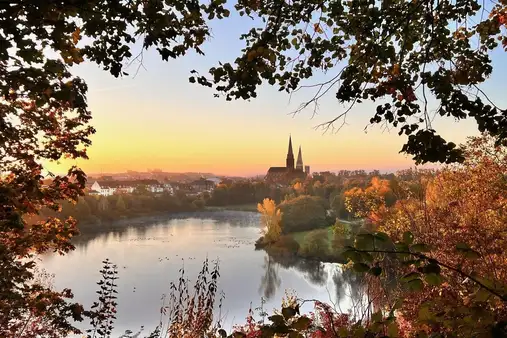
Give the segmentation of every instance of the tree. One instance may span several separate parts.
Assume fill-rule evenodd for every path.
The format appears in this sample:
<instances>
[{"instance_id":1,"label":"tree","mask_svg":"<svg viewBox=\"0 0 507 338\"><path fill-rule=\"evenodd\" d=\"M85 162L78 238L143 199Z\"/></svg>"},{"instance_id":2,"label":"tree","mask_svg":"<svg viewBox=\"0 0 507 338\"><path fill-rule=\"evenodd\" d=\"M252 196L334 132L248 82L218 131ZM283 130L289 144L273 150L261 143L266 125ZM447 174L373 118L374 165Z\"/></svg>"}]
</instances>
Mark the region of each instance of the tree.
<instances>
[{"instance_id":1,"label":"tree","mask_svg":"<svg viewBox=\"0 0 507 338\"><path fill-rule=\"evenodd\" d=\"M199 47L210 34L205 19L220 18L230 15L221 2L214 1L203 5L197 0L173 2L171 7L165 6L163 1L83 1L36 1L22 0L18 1L1 1L0 6L0 121L2 131L0 145L0 196L0 261L2 273L0 277L0 336L9 336L24 327L23 316L50 316L60 310L60 320L53 323L54 335L59 336L74 328L65 320L69 312L60 301L71 293L50 293L48 289L26 284L33 277L31 254L52 251L63 253L73 249L70 238L78 233L74 219L62 221L54 217L36 224L27 224L25 216L35 214L45 206L58 210L58 201L69 199L75 201L84 191L86 175L76 167L70 168L66 175L52 176L49 183L43 183L44 163L65 158L86 158L86 147L90 145L90 136L95 130L90 125L91 114L87 105L87 87L83 80L72 75L70 67L85 61L94 62L114 76L125 75L124 68L127 62L142 59L142 50L152 47L156 49L164 60L180 56L192 49L202 53ZM141 53L134 59L132 49L136 42L140 42ZM75 306L71 315L78 319L81 315ZM32 309L42 309L36 313Z\"/></svg>"},{"instance_id":2,"label":"tree","mask_svg":"<svg viewBox=\"0 0 507 338\"><path fill-rule=\"evenodd\" d=\"M296 232L301 231L311 230L324 227L330 225L327 216L327 211L325 206L325 202L320 197L303 195L287 201L282 202L279 206L283 214L281 224L284 233Z\"/></svg>"},{"instance_id":3,"label":"tree","mask_svg":"<svg viewBox=\"0 0 507 338\"><path fill-rule=\"evenodd\" d=\"M391 191L388 180L379 179L378 177L372 177L370 184L366 189L355 187L348 190L344 193L347 210L354 213L356 217L365 217L385 206L385 195Z\"/></svg>"},{"instance_id":4,"label":"tree","mask_svg":"<svg viewBox=\"0 0 507 338\"><path fill-rule=\"evenodd\" d=\"M91 209L88 203L84 197L80 197L76 205L75 212L76 212L76 216L79 220L82 219L86 219L90 217L91 213Z\"/></svg>"},{"instance_id":5,"label":"tree","mask_svg":"<svg viewBox=\"0 0 507 338\"><path fill-rule=\"evenodd\" d=\"M257 209L261 214L261 230L263 234L265 243L271 243L275 242L279 239L282 232L281 224L282 214L281 210L277 208L274 200L265 197L262 204L258 203Z\"/></svg>"},{"instance_id":6,"label":"tree","mask_svg":"<svg viewBox=\"0 0 507 338\"><path fill-rule=\"evenodd\" d=\"M126 206L124 201L122 195L118 195L118 197L116 201L116 210L120 212L124 212L126 210Z\"/></svg>"},{"instance_id":7,"label":"tree","mask_svg":"<svg viewBox=\"0 0 507 338\"><path fill-rule=\"evenodd\" d=\"M253 28L240 36L246 45L234 62L221 64L211 68L209 78L195 73L190 80L213 88L227 100L256 98L259 85L267 83L289 93L306 88L315 88L315 94L311 100L302 103L297 112L310 106L317 108L319 99L336 87L336 98L341 103L345 103L349 106L336 117L320 126L327 129L338 123L337 129L345 124L348 113L354 105L368 100L380 102L372 113L371 124L381 124L398 129L399 134L405 134L407 139L401 150L412 156L416 163L433 162L449 163L464 160L462 150L439 135L434 128L430 114L430 100L436 100L434 116L476 120L479 131L487 131L496 137L497 145L507 138L507 110L497 106L479 87L492 73L493 69L490 53L497 48L507 48L507 37L502 30L507 27L505 2L487 4L478 0L467 0L463 2L435 1L386 1L373 2L354 0L346 3L327 0L319 1L272 1L243 1L234 6L241 14L261 18L265 23L262 29ZM325 82L307 84L306 80L323 72L330 75ZM469 18L478 18L473 24L466 23Z\"/></svg>"},{"instance_id":8,"label":"tree","mask_svg":"<svg viewBox=\"0 0 507 338\"><path fill-rule=\"evenodd\" d=\"M375 227L381 233L361 234L356 240L356 246L359 250L349 256L355 263L358 271L368 271L377 276L381 276L381 284L374 280L372 290L376 287L378 306L383 308L402 298L403 303L398 309L399 315L411 324L412 334L422 330L446 335L458 333L462 336L504 336L493 332L500 330L505 333L507 263L506 245L507 237L505 231L507 203L507 151L505 147L496 147L491 137L471 138L464 149L466 160L463 165L444 168L432 176L426 176L422 194L407 194L406 198L398 200L393 207L374 210L372 220ZM353 258L358 253L364 258L363 264Z\"/></svg>"},{"instance_id":9,"label":"tree","mask_svg":"<svg viewBox=\"0 0 507 338\"><path fill-rule=\"evenodd\" d=\"M2 128L0 147L0 200L0 263L3 274L0 278L0 293L5 300L0 307L1 323L0 336L8 335L23 326L23 315L49 315L59 310L63 317L70 313L77 319L81 316L78 307L68 308L59 301L72 293L56 294L27 282L32 278L32 253L42 253L53 250L64 254L73 248L70 240L77 232L75 220L52 218L34 224L26 222L26 216L36 214L44 207L59 210L58 200L77 200L84 191L86 176L79 168L71 167L66 175L54 176L48 184L43 182L44 163L65 158L87 158L86 149L95 130L89 124L91 117L86 98L87 87L83 80L72 75L70 66L86 61L94 62L114 76L125 75L124 64L142 59L144 49L155 48L164 60L181 56L191 49L202 54L200 47L210 34L208 21L230 16L224 0L215 0L205 3L195 0L175 0L169 4L161 0L105 1L42 1L14 0L0 2L0 121ZM389 123L409 136L403 150L419 162L450 162L463 160L462 150L442 138L432 129L427 110L427 98L431 93L439 103L437 114L462 119L474 117L480 130L490 132L498 143L507 137L507 113L491 103L485 105L485 95L476 87L491 74L493 69L487 53L497 47L497 37L505 47L506 39L499 29L505 25L505 3L494 3L489 16L474 26L463 25L467 17L476 16L482 5L476 0L455 3L422 1L369 3L357 0L347 3L328 1L274 1L240 1L233 7L242 15L257 15L266 21L265 30L252 29L242 37L248 45L233 65L225 63L211 69L212 80L194 73L190 80L216 89L228 99L256 97L256 87L264 81L288 91L295 90L318 70L330 70L341 61L347 60L347 66L328 82L323 84L313 102L339 82L337 100L354 104L364 100L390 99L391 103L379 104L371 123ZM72 330L67 320L60 320L54 330ZM137 41L141 44L142 51L135 58L131 50ZM58 308L46 307L45 300L54 300ZM481 48L470 47L474 37L480 41ZM44 307L46 311L28 314L29 309ZM468 86L477 89L479 94L467 94ZM417 86L423 95L422 103L417 100ZM458 28L454 33L449 30L455 23Z\"/></svg>"},{"instance_id":10,"label":"tree","mask_svg":"<svg viewBox=\"0 0 507 338\"><path fill-rule=\"evenodd\" d=\"M304 187L302 183L298 181L293 186L293 188L295 192L297 195L301 195L304 194Z\"/></svg>"},{"instance_id":11,"label":"tree","mask_svg":"<svg viewBox=\"0 0 507 338\"><path fill-rule=\"evenodd\" d=\"M329 253L329 247L330 247L328 231L327 229L318 229L310 232L305 236L304 241L301 247L300 251L303 256L308 256L314 258L325 258Z\"/></svg>"},{"instance_id":12,"label":"tree","mask_svg":"<svg viewBox=\"0 0 507 338\"><path fill-rule=\"evenodd\" d=\"M103 196L102 196L99 201L98 206L98 210L103 213L107 212L109 209L109 202L107 197Z\"/></svg>"}]
</instances>

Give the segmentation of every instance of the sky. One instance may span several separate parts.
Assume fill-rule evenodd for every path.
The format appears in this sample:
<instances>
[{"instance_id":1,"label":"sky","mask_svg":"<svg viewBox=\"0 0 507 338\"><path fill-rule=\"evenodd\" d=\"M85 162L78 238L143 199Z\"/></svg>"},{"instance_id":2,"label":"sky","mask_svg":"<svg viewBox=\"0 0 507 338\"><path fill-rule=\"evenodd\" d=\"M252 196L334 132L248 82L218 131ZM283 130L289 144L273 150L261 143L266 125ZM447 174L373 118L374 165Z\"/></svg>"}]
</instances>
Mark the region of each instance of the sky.
<instances>
[{"instance_id":1,"label":"sky","mask_svg":"<svg viewBox=\"0 0 507 338\"><path fill-rule=\"evenodd\" d=\"M234 61L244 44L237 38L251 26L250 21L231 15L233 18L213 24L213 38L204 46L205 56L191 54L176 60L162 61L156 51L144 51L143 66L134 78L136 64L127 70L132 74L118 79L89 62L73 67L73 72L84 79L89 86L88 100L93 116L92 124L98 130L92 137L93 144L88 150L90 159L85 161L63 161L59 163L48 163L47 168L53 172L61 172L76 163L89 174L117 172L132 170L160 169L171 172L211 172L221 175L255 175L265 173L270 166L284 166L289 135L291 134L295 153L301 144L304 164L310 166L312 171L355 169L390 171L415 166L411 158L398 152L406 139L394 130L389 132L378 126L367 127L375 111L374 103L357 104L348 114L347 123L337 132L316 130L314 126L327 121L348 108L339 104L331 92L321 100L318 113L315 117L311 108L296 115L291 114L300 104L313 95L312 90L300 91L290 97L271 86L262 86L258 92L258 97L250 101L226 101L222 98L214 98L212 89L189 83L188 78L193 68L203 73L220 61ZM494 55L494 75L481 88L502 107L507 106L503 76L507 70L505 52L499 51ZM440 119L432 124L442 136L457 143L464 142L467 136L477 134L475 123L471 121L459 122ZM330 77L320 74L306 84L313 84Z\"/></svg>"}]
</instances>

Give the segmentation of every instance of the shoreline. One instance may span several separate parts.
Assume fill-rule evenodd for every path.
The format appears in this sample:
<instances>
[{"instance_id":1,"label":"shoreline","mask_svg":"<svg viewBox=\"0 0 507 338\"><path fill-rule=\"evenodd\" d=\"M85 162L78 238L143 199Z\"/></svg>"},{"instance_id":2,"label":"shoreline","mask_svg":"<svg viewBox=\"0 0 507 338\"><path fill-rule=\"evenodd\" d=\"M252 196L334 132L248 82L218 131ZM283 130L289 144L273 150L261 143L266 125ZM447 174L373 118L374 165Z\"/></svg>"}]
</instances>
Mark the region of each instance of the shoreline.
<instances>
[{"instance_id":1,"label":"shoreline","mask_svg":"<svg viewBox=\"0 0 507 338\"><path fill-rule=\"evenodd\" d=\"M228 211L239 212L253 212L246 210L240 210L226 207L214 208L212 209L207 208L191 211L169 212L156 212L143 215L137 215L130 217L126 217L109 221L103 220L97 223L83 222L85 223L78 222L78 228L80 231L80 235L92 234L105 231L124 228L131 226L148 226L158 222L172 219L187 218L201 214L211 214L217 212L224 212Z\"/></svg>"}]
</instances>

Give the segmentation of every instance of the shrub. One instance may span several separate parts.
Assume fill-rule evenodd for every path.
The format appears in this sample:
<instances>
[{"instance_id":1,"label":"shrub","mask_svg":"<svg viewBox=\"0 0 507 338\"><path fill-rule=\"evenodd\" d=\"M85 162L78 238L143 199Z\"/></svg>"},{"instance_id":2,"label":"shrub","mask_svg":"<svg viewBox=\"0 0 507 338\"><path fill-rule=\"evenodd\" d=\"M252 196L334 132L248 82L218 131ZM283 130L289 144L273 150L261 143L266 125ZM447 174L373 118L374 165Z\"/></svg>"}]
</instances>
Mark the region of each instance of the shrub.
<instances>
[{"instance_id":1,"label":"shrub","mask_svg":"<svg viewBox=\"0 0 507 338\"><path fill-rule=\"evenodd\" d=\"M283 235L285 236L281 236L279 240L275 243L275 246L282 247L286 248L287 249L292 252L297 253L300 247L299 243L291 236Z\"/></svg>"},{"instance_id":2,"label":"shrub","mask_svg":"<svg viewBox=\"0 0 507 338\"><path fill-rule=\"evenodd\" d=\"M285 235L280 237L280 239L267 247L266 250L270 255L277 256L293 256L297 254L300 248L300 246L298 242L290 236Z\"/></svg>"},{"instance_id":3,"label":"shrub","mask_svg":"<svg viewBox=\"0 0 507 338\"><path fill-rule=\"evenodd\" d=\"M340 251L347 245L351 245L351 230L348 225L338 221L337 220L335 224L333 227L333 232L332 247L334 252Z\"/></svg>"},{"instance_id":4,"label":"shrub","mask_svg":"<svg viewBox=\"0 0 507 338\"><path fill-rule=\"evenodd\" d=\"M312 231L306 235L302 247L301 245L300 254L305 257L320 258L327 257L329 254L329 248L328 229L320 229Z\"/></svg>"},{"instance_id":5,"label":"shrub","mask_svg":"<svg viewBox=\"0 0 507 338\"><path fill-rule=\"evenodd\" d=\"M320 197L303 195L290 200L282 202L279 206L283 214L281 223L283 232L287 233L312 230L313 229L322 228L330 225L324 201Z\"/></svg>"}]
</instances>

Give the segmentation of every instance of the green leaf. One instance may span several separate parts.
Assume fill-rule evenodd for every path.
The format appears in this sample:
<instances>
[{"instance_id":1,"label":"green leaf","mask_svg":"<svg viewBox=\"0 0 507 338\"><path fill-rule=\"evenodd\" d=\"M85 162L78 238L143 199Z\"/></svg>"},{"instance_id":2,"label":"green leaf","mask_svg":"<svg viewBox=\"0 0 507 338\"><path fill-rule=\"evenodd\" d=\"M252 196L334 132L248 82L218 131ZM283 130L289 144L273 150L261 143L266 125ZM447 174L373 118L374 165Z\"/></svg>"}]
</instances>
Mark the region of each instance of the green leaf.
<instances>
[{"instance_id":1,"label":"green leaf","mask_svg":"<svg viewBox=\"0 0 507 338\"><path fill-rule=\"evenodd\" d=\"M308 317L300 317L293 323L292 323L291 327L299 331L302 331L307 330L310 325L311 321Z\"/></svg>"},{"instance_id":2,"label":"green leaf","mask_svg":"<svg viewBox=\"0 0 507 338\"><path fill-rule=\"evenodd\" d=\"M403 304L403 299L400 299L396 300L396 301L392 308L394 309L392 310L396 310L401 308Z\"/></svg>"},{"instance_id":3,"label":"green leaf","mask_svg":"<svg viewBox=\"0 0 507 338\"><path fill-rule=\"evenodd\" d=\"M408 245L411 245L413 243L414 239L414 237L412 233L408 231L403 234L403 242Z\"/></svg>"},{"instance_id":4,"label":"green leaf","mask_svg":"<svg viewBox=\"0 0 507 338\"><path fill-rule=\"evenodd\" d=\"M394 244L392 240L387 234L382 232L379 232L374 235L376 241L376 245L377 245L382 248L387 248L392 249L394 245Z\"/></svg>"},{"instance_id":5,"label":"green leaf","mask_svg":"<svg viewBox=\"0 0 507 338\"><path fill-rule=\"evenodd\" d=\"M431 247L429 245L421 243L417 243L419 244L415 244L411 246L410 247L410 251L413 252L419 253L420 252L429 252L431 251Z\"/></svg>"},{"instance_id":6,"label":"green leaf","mask_svg":"<svg viewBox=\"0 0 507 338\"><path fill-rule=\"evenodd\" d=\"M354 249L348 249L342 253L342 256L346 259L351 261L355 263L357 262L361 262L362 260L362 255Z\"/></svg>"},{"instance_id":7,"label":"green leaf","mask_svg":"<svg viewBox=\"0 0 507 338\"><path fill-rule=\"evenodd\" d=\"M387 234L383 232L378 232L373 236L378 240L384 242L390 241L391 240L388 234Z\"/></svg>"},{"instance_id":8,"label":"green leaf","mask_svg":"<svg viewBox=\"0 0 507 338\"><path fill-rule=\"evenodd\" d=\"M425 281L430 285L438 286L439 285L443 282L442 277L438 274L433 273L429 273L424 276Z\"/></svg>"},{"instance_id":9,"label":"green leaf","mask_svg":"<svg viewBox=\"0 0 507 338\"><path fill-rule=\"evenodd\" d=\"M409 282L420 277L420 274L417 272L410 272L401 277L401 281L405 282Z\"/></svg>"},{"instance_id":10,"label":"green leaf","mask_svg":"<svg viewBox=\"0 0 507 338\"><path fill-rule=\"evenodd\" d=\"M478 302L484 302L493 297L495 296L489 291L481 287L476 293L475 292L474 299Z\"/></svg>"},{"instance_id":11,"label":"green leaf","mask_svg":"<svg viewBox=\"0 0 507 338\"><path fill-rule=\"evenodd\" d=\"M427 321L432 319L433 317L433 316L430 311L429 306L425 305L424 305L420 307L418 314L418 319L422 321Z\"/></svg>"},{"instance_id":12,"label":"green leaf","mask_svg":"<svg viewBox=\"0 0 507 338\"><path fill-rule=\"evenodd\" d=\"M362 273L366 272L370 270L370 268L367 264L363 263L354 263L353 267L354 271L361 273Z\"/></svg>"},{"instance_id":13,"label":"green leaf","mask_svg":"<svg viewBox=\"0 0 507 338\"><path fill-rule=\"evenodd\" d=\"M415 291L421 291L423 287L423 283L421 279L417 278L418 279L414 279L408 282L408 286L410 290Z\"/></svg>"},{"instance_id":14,"label":"green leaf","mask_svg":"<svg viewBox=\"0 0 507 338\"><path fill-rule=\"evenodd\" d=\"M458 243L456 246L457 251L461 253L465 258L472 259L472 260L480 258L481 256L478 252L472 249L468 244L464 243Z\"/></svg>"},{"instance_id":15,"label":"green leaf","mask_svg":"<svg viewBox=\"0 0 507 338\"><path fill-rule=\"evenodd\" d=\"M399 337L399 333L398 326L396 322L392 322L388 325L387 330L388 337L393 338Z\"/></svg>"},{"instance_id":16,"label":"green leaf","mask_svg":"<svg viewBox=\"0 0 507 338\"><path fill-rule=\"evenodd\" d=\"M399 252L408 252L409 250L409 249L408 245L403 242L399 242L401 243L396 243L396 251ZM404 254L398 253L397 255L402 258L411 257L411 255L410 254L402 253Z\"/></svg>"},{"instance_id":17,"label":"green leaf","mask_svg":"<svg viewBox=\"0 0 507 338\"><path fill-rule=\"evenodd\" d=\"M374 258L370 253L366 252L361 252L362 260L366 262L371 263L374 261Z\"/></svg>"},{"instance_id":18,"label":"green leaf","mask_svg":"<svg viewBox=\"0 0 507 338\"><path fill-rule=\"evenodd\" d=\"M373 242L373 241L375 238L373 234L367 233L361 233L363 234L358 234L356 237L357 239L362 240Z\"/></svg>"},{"instance_id":19,"label":"green leaf","mask_svg":"<svg viewBox=\"0 0 507 338\"><path fill-rule=\"evenodd\" d=\"M382 322L383 317L381 312L379 311L372 314L371 319L373 323L377 323Z\"/></svg>"}]
</instances>

